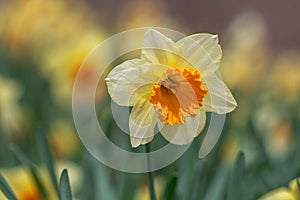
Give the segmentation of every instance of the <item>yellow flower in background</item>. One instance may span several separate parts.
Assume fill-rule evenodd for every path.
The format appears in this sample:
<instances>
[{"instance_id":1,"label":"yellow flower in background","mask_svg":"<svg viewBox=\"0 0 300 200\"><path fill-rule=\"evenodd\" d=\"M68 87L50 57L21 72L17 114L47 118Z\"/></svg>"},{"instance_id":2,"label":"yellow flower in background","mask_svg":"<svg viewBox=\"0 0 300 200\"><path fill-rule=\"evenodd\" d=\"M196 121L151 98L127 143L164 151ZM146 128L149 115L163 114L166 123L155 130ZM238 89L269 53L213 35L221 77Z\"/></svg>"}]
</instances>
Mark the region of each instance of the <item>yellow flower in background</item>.
<instances>
[{"instance_id":1,"label":"yellow flower in background","mask_svg":"<svg viewBox=\"0 0 300 200\"><path fill-rule=\"evenodd\" d=\"M52 149L55 158L63 159L78 154L80 150L80 142L78 138L75 130L73 126L68 122L64 120L58 120L53 122L48 135L49 135L49 139Z\"/></svg>"},{"instance_id":2,"label":"yellow flower in background","mask_svg":"<svg viewBox=\"0 0 300 200\"><path fill-rule=\"evenodd\" d=\"M272 97L280 98L283 96L287 97L284 100L288 103L294 103L298 104L300 89L300 56L299 52L293 51L286 51L281 54L274 60L274 64L273 69L270 75L269 82L268 80L269 87L273 96ZM277 83L281 83L276 86L274 85Z\"/></svg>"},{"instance_id":3,"label":"yellow flower in background","mask_svg":"<svg viewBox=\"0 0 300 200\"><path fill-rule=\"evenodd\" d=\"M289 183L289 188L287 188L283 187L270 192L265 195L258 200L299 200L300 198L300 189L297 183L297 178Z\"/></svg>"},{"instance_id":4,"label":"yellow flower in background","mask_svg":"<svg viewBox=\"0 0 300 200\"><path fill-rule=\"evenodd\" d=\"M142 182L142 183L139 187L134 197L134 200L150 200L149 189L147 183L148 182ZM154 184L156 187L156 192L157 198L158 200L162 200L163 196L163 192L165 188L166 184L166 183L163 177L157 176L156 176L154 180Z\"/></svg>"},{"instance_id":5,"label":"yellow flower in background","mask_svg":"<svg viewBox=\"0 0 300 200\"><path fill-rule=\"evenodd\" d=\"M30 174L30 173L27 168L26 168L22 166L21 167L17 167L6 169L1 169L1 172L5 178L8 182L8 183L12 188L16 195L19 200L29 200L27 199L36 200L40 200L42 199L41 195L38 190L33 179ZM0 191L0 199L6 199L2 193Z\"/></svg>"},{"instance_id":6,"label":"yellow flower in background","mask_svg":"<svg viewBox=\"0 0 300 200\"><path fill-rule=\"evenodd\" d=\"M77 40L80 35L93 26L96 27L95 20L91 11L80 1L59 1L29 0L25 1L21 0L17 0L12 2L0 2L0 19L5 19L0 21L0 38L10 51L26 51L31 50L33 54L38 54L42 53L49 48L59 45L67 44L70 40Z\"/></svg>"},{"instance_id":7,"label":"yellow flower in background","mask_svg":"<svg viewBox=\"0 0 300 200\"><path fill-rule=\"evenodd\" d=\"M237 105L230 91L220 78L218 73L218 69L222 55L221 47L218 43L218 36L209 34L197 34L186 37L176 42L176 43L156 30L150 29L144 36L141 58L126 61L113 69L106 78L109 93L112 99L118 104L122 106L133 106L130 116L129 123L131 141L131 145L134 147L150 142L154 136L154 129L157 123L161 133L169 142L179 145L189 144L204 128L206 120L206 112L215 112L220 114L224 114L233 111Z\"/></svg>"},{"instance_id":8,"label":"yellow flower in background","mask_svg":"<svg viewBox=\"0 0 300 200\"><path fill-rule=\"evenodd\" d=\"M0 77L0 122L1 128L8 137L13 137L20 134L24 128L25 122L24 111L21 106L19 102L20 98L21 98L22 88L20 84L17 81L7 77L1 76Z\"/></svg>"},{"instance_id":9,"label":"yellow flower in background","mask_svg":"<svg viewBox=\"0 0 300 200\"><path fill-rule=\"evenodd\" d=\"M71 40L66 44L54 47L50 49L41 56L39 61L40 69L41 74L49 80L51 84L51 90L54 99L57 104L65 108L71 105L72 94L73 88L73 84L79 69L84 60L93 49L101 42L104 34L95 30L89 30L81 34L80 37L75 40ZM94 61L93 64L90 60L89 67L90 71L84 72L85 77L80 77L86 79L82 82L88 82L94 74L93 70L98 70L101 61ZM97 94L96 100L102 100L103 92L99 91ZM90 89L87 86L86 90ZM99 90L102 88L98 88Z\"/></svg>"},{"instance_id":10,"label":"yellow flower in background","mask_svg":"<svg viewBox=\"0 0 300 200\"><path fill-rule=\"evenodd\" d=\"M262 83L266 76L269 62L269 50L267 44L268 39L267 36L267 29L263 17L258 14L260 13L252 12L245 12L235 18L229 27L225 39L226 54L222 62L220 70L225 81L227 81L229 87L239 91L239 93L248 96L250 91L252 91L261 86ZM248 106L240 106L239 108L243 109ZM250 79L249 81L244 81Z\"/></svg>"},{"instance_id":11,"label":"yellow flower in background","mask_svg":"<svg viewBox=\"0 0 300 200\"><path fill-rule=\"evenodd\" d=\"M0 169L0 170L3 175L12 189L15 193L19 200L42 200L42 198L28 168L21 166L16 167L4 168ZM75 164L71 162L63 161L58 161L55 167L57 175L60 175L63 169L67 169L70 181L72 192L76 192L79 188L82 181L82 173L79 167ZM58 199L54 190L47 172L44 167L38 168L38 173L45 188L50 200L54 200ZM0 199L6 199L0 191Z\"/></svg>"},{"instance_id":12,"label":"yellow flower in background","mask_svg":"<svg viewBox=\"0 0 300 200\"><path fill-rule=\"evenodd\" d=\"M120 13L119 17L117 17L117 30L126 30L135 28L146 27L169 27L173 29L183 31L187 29L184 26L166 14L166 6L163 1L157 1L137 0L133 0L125 4Z\"/></svg>"},{"instance_id":13,"label":"yellow flower in background","mask_svg":"<svg viewBox=\"0 0 300 200\"><path fill-rule=\"evenodd\" d=\"M99 23L96 15L81 1L55 1L33 0L24 1L22 0L18 0L8 3L0 3L0 42L9 53L16 53L28 57L38 66L37 70L50 82L51 90L55 102L64 108L71 105L71 100L73 85L77 72L85 58L90 52L94 48L104 39L105 31Z\"/></svg>"}]
</instances>

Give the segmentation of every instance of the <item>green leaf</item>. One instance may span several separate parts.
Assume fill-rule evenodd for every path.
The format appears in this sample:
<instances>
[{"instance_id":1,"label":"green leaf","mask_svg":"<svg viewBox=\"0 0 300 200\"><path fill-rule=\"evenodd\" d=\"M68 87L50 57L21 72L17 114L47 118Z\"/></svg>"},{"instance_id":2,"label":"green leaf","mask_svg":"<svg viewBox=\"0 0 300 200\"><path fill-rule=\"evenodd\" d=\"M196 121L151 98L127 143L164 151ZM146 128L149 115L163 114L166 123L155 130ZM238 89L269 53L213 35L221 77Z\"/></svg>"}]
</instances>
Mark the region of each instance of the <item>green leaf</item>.
<instances>
[{"instance_id":1,"label":"green leaf","mask_svg":"<svg viewBox=\"0 0 300 200\"><path fill-rule=\"evenodd\" d=\"M217 200L224 199L227 188L229 174L230 172L229 167L228 167L225 165L219 165L218 168L215 173L214 173L210 183L209 184L208 189L206 189L206 192L204 200ZM209 170L208 171L209 173Z\"/></svg>"},{"instance_id":2,"label":"green leaf","mask_svg":"<svg viewBox=\"0 0 300 200\"><path fill-rule=\"evenodd\" d=\"M6 165L14 162L14 159L13 161L12 156L10 152L9 151L8 146L7 148L8 141L6 141L6 138L4 133L2 129L2 127L0 127L0 159L1 157L0 162L0 166Z\"/></svg>"},{"instance_id":3,"label":"green leaf","mask_svg":"<svg viewBox=\"0 0 300 200\"><path fill-rule=\"evenodd\" d=\"M245 165L245 160L244 153L240 152L237 157L237 158L233 167L233 172L232 170L229 182L227 197L227 200L242 200L243 198L242 187L242 183Z\"/></svg>"},{"instance_id":4,"label":"green leaf","mask_svg":"<svg viewBox=\"0 0 300 200\"><path fill-rule=\"evenodd\" d=\"M177 176L175 175L173 175L168 181L167 185L164 192L164 198L162 199L166 200L170 200L174 199L175 192L177 180Z\"/></svg>"},{"instance_id":5,"label":"green leaf","mask_svg":"<svg viewBox=\"0 0 300 200\"><path fill-rule=\"evenodd\" d=\"M8 184L5 179L0 172L0 189L6 197L10 200L18 200L18 199L14 193L11 188Z\"/></svg>"},{"instance_id":6,"label":"green leaf","mask_svg":"<svg viewBox=\"0 0 300 200\"><path fill-rule=\"evenodd\" d=\"M96 198L97 199L113 200L117 199L116 196L115 187L112 186L109 174L110 173L110 169L103 165L99 162L92 158L92 171L94 179L95 182L94 182L96 190L95 192Z\"/></svg>"},{"instance_id":7,"label":"green leaf","mask_svg":"<svg viewBox=\"0 0 300 200\"><path fill-rule=\"evenodd\" d=\"M70 183L67 170L65 168L62 172L60 179L60 194L61 200L72 200L72 194L71 190Z\"/></svg>"},{"instance_id":8,"label":"green leaf","mask_svg":"<svg viewBox=\"0 0 300 200\"><path fill-rule=\"evenodd\" d=\"M58 183L55 172L54 167L52 156L48 142L44 133L42 131L37 134L37 139L40 153L42 161L46 166L51 179L52 183L57 194L59 197L59 190Z\"/></svg>"},{"instance_id":9,"label":"green leaf","mask_svg":"<svg viewBox=\"0 0 300 200\"><path fill-rule=\"evenodd\" d=\"M254 121L254 117L251 117L248 121L248 127L251 137L252 135L253 140L256 144L257 145L257 149L256 149L259 153L260 157L262 157L264 162L268 165L270 165L270 162L267 151L262 138L260 133L255 127Z\"/></svg>"},{"instance_id":10,"label":"green leaf","mask_svg":"<svg viewBox=\"0 0 300 200\"><path fill-rule=\"evenodd\" d=\"M199 161L198 164L198 166L196 172L194 176L195 176L194 185L193 185L191 193L192 193L191 199L193 200L204 199L204 197L207 192L207 186L208 172L206 164L203 162Z\"/></svg>"},{"instance_id":11,"label":"green leaf","mask_svg":"<svg viewBox=\"0 0 300 200\"><path fill-rule=\"evenodd\" d=\"M300 182L298 177L297 182L297 183L299 191L300 191Z\"/></svg>"},{"instance_id":12,"label":"green leaf","mask_svg":"<svg viewBox=\"0 0 300 200\"><path fill-rule=\"evenodd\" d=\"M47 196L46 191L43 185L39 176L36 168L32 162L27 158L25 154L23 154L19 147L15 145L13 145L10 147L12 151L20 162L27 167L28 167L34 180L37 187L38 187L39 191L44 199L48 199Z\"/></svg>"},{"instance_id":13,"label":"green leaf","mask_svg":"<svg viewBox=\"0 0 300 200\"><path fill-rule=\"evenodd\" d=\"M187 150L182 158L181 157L180 164L180 168L178 173L180 176L177 181L178 188L182 188L182 189L178 194L179 199L191 199L192 193L193 188L194 184L195 177L194 172L195 172L197 167L196 163L197 159L194 158L198 157L194 154L197 154L197 150L196 152L195 150L190 148L190 149Z\"/></svg>"}]
</instances>

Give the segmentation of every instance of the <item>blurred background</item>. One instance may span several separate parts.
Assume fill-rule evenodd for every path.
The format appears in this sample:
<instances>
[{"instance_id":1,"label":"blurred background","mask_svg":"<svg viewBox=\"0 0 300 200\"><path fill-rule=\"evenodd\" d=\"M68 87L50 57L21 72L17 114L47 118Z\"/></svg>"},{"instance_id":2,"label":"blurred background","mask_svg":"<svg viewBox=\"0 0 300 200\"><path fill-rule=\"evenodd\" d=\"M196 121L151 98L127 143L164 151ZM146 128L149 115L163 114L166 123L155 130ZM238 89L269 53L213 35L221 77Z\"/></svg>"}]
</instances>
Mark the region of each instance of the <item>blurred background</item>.
<instances>
[{"instance_id":1,"label":"blurred background","mask_svg":"<svg viewBox=\"0 0 300 200\"><path fill-rule=\"evenodd\" d=\"M219 35L223 53L223 57L220 68L224 81L232 91L238 103L238 108L227 116L226 124L219 142L207 158L199 160L197 156L205 131L195 140L187 152L177 161L164 169L155 172L155 183L159 199L198 199L213 200L256 199L279 187L286 187L290 181L300 176L300 159L299 155L300 135L300 29L297 21L300 17L300 0L275 1L217 0L156 1L134 0L117 1L91 0L84 1L74 0L58 1L34 0L0 0L0 171L20 199L57 199L57 186L54 179L58 179L62 169L67 168L69 173L73 195L78 199L112 200L117 199L149 199L146 175L122 173L108 168L92 158L80 142L73 123L71 104L72 88L76 74L81 64L90 51L99 43L112 35L128 29L152 26L174 29L188 35L200 32L207 32ZM110 100L104 86L99 89L96 100L100 123L107 125L108 135L115 143L121 141L124 148L130 148L129 137L118 129L113 121L109 108ZM154 149L165 143L162 137L157 136L151 144ZM139 147L136 151L144 152L144 147ZM53 157L53 165L48 161ZM50 172L53 167L54 177Z\"/></svg>"}]
</instances>

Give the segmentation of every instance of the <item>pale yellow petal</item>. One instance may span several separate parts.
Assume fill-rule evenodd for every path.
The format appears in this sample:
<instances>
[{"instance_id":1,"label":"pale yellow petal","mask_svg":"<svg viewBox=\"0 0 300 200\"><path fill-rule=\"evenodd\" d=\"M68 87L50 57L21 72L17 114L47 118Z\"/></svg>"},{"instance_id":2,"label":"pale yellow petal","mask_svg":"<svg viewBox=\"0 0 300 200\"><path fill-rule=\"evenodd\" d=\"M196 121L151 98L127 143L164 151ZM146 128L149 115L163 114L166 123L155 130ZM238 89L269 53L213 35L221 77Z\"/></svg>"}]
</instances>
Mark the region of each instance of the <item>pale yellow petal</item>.
<instances>
[{"instance_id":1,"label":"pale yellow petal","mask_svg":"<svg viewBox=\"0 0 300 200\"><path fill-rule=\"evenodd\" d=\"M180 145L185 145L191 143L196 136L202 131L205 126L206 120L206 113L199 110L197 114L194 118L190 117L186 118L186 122L184 124L178 125L179 124L172 125L168 125L164 126L160 121L158 124L161 134L163 135L165 139L169 141L170 143Z\"/></svg>"},{"instance_id":2,"label":"pale yellow petal","mask_svg":"<svg viewBox=\"0 0 300 200\"><path fill-rule=\"evenodd\" d=\"M129 121L130 137L132 147L137 147L141 144L144 144L149 142L153 139L154 133L154 129L158 119L156 112L153 106L150 102L148 98L142 98L134 105L130 115Z\"/></svg>"},{"instance_id":3,"label":"pale yellow petal","mask_svg":"<svg viewBox=\"0 0 300 200\"><path fill-rule=\"evenodd\" d=\"M146 144L152 141L154 137L154 135L151 137L141 139L143 140L139 143L143 145L144 144Z\"/></svg>"},{"instance_id":4,"label":"pale yellow petal","mask_svg":"<svg viewBox=\"0 0 300 200\"><path fill-rule=\"evenodd\" d=\"M142 56L141 58L142 62L148 62L156 64L161 64L166 65L174 68L179 58L179 50L180 50L174 42L169 38L157 31L153 29L150 29L150 30L146 32L143 43L142 48Z\"/></svg>"},{"instance_id":5,"label":"pale yellow petal","mask_svg":"<svg viewBox=\"0 0 300 200\"><path fill-rule=\"evenodd\" d=\"M135 104L138 99L145 95L150 95L151 91L151 85L157 82L162 75L166 69L166 66L161 65L147 64L140 65L140 59L129 60L124 62L116 67L111 71L106 79L105 79L107 83L108 91L111 97L118 105L125 106L131 106Z\"/></svg>"},{"instance_id":6,"label":"pale yellow petal","mask_svg":"<svg viewBox=\"0 0 300 200\"><path fill-rule=\"evenodd\" d=\"M228 88L222 80L215 74L211 74L211 75L204 77L203 78L203 79L205 86L208 90L208 96L204 97L202 109L208 112L215 112L219 114L225 114L230 112L234 110L237 106L237 104L233 96Z\"/></svg>"},{"instance_id":7,"label":"pale yellow petal","mask_svg":"<svg viewBox=\"0 0 300 200\"><path fill-rule=\"evenodd\" d=\"M222 50L220 45L219 44L219 40L217 35L215 35L207 33L199 33L201 34L196 34L188 36L200 44L208 53L210 55L213 62L214 63L218 66L220 65L220 63L222 56Z\"/></svg>"},{"instance_id":8,"label":"pale yellow petal","mask_svg":"<svg viewBox=\"0 0 300 200\"><path fill-rule=\"evenodd\" d=\"M289 187L291 191L291 192L295 198L296 199L300 199L300 189L297 183L297 179L295 179L289 183ZM300 180L299 181L300 183Z\"/></svg>"},{"instance_id":9,"label":"pale yellow petal","mask_svg":"<svg viewBox=\"0 0 300 200\"><path fill-rule=\"evenodd\" d=\"M268 193L259 199L260 200L297 200L291 193L287 188L281 188L277 189Z\"/></svg>"},{"instance_id":10,"label":"pale yellow petal","mask_svg":"<svg viewBox=\"0 0 300 200\"><path fill-rule=\"evenodd\" d=\"M200 71L201 75L208 75L216 71L220 65L220 61L222 57L222 51L220 46L218 43L218 36L206 33L197 34L186 37L178 41L176 44L180 45L182 50L181 55L184 58L177 65L185 65L186 60L187 61Z\"/></svg>"}]
</instances>

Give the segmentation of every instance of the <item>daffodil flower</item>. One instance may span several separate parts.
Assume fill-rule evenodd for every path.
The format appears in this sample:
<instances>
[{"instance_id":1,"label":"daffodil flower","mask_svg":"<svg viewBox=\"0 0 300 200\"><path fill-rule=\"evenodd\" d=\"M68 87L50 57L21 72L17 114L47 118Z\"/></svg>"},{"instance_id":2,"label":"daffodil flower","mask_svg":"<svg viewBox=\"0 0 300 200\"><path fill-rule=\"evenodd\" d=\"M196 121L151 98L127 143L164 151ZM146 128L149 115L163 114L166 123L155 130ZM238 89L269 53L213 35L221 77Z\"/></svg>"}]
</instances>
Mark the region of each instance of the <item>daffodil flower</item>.
<instances>
[{"instance_id":1,"label":"daffodil flower","mask_svg":"<svg viewBox=\"0 0 300 200\"><path fill-rule=\"evenodd\" d=\"M145 33L142 49L141 58L137 59L128 60L115 67L109 74L106 79L108 91L113 101L122 106L133 106L129 119L130 138L131 144L134 147L150 142L153 138L156 124L165 139L174 144L183 145L191 143L196 136L203 130L206 122L206 112L215 112L219 114L224 114L234 110L237 104L230 91L221 79L218 70L222 54L217 35L205 34L197 34L186 37L176 42L173 41L156 30L150 29Z\"/></svg>"}]
</instances>

